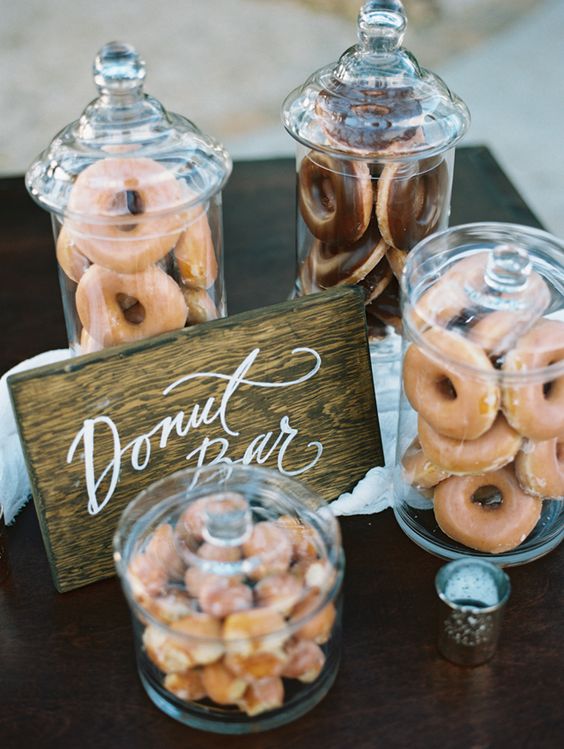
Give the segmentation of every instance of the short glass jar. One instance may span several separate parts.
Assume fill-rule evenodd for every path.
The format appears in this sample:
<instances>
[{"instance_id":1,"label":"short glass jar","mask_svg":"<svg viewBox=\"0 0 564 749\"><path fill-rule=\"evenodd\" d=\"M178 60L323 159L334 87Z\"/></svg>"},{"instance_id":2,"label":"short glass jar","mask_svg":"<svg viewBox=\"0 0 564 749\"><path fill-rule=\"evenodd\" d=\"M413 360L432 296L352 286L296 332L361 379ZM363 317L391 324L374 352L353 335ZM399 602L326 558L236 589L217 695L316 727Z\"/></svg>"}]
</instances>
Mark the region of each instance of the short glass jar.
<instances>
[{"instance_id":1,"label":"short glass jar","mask_svg":"<svg viewBox=\"0 0 564 749\"><path fill-rule=\"evenodd\" d=\"M325 502L298 482L267 469L245 466L213 466L182 471L150 486L125 509L114 539L114 555L118 574L131 609L139 674L150 699L165 713L188 725L218 733L248 733L283 725L308 711L324 697L336 677L341 650L341 591L344 561L337 522Z\"/></svg>"},{"instance_id":2,"label":"short glass jar","mask_svg":"<svg viewBox=\"0 0 564 749\"><path fill-rule=\"evenodd\" d=\"M458 226L423 240L409 255L404 277L403 319L405 336L395 476L395 514L403 530L419 545L443 558L454 559L470 553L508 566L530 561L555 548L564 536L564 243L544 232L524 226L496 223Z\"/></svg>"},{"instance_id":3,"label":"short glass jar","mask_svg":"<svg viewBox=\"0 0 564 749\"><path fill-rule=\"evenodd\" d=\"M88 105L79 119L62 130L28 170L25 183L32 197L52 215L59 274L69 344L75 353L89 353L214 319L226 315L223 264L221 190L231 171L231 159L224 149L182 116L165 111L159 102L143 92L145 65L131 45L115 42L105 45L96 56L93 73L100 96Z\"/></svg>"},{"instance_id":4,"label":"short glass jar","mask_svg":"<svg viewBox=\"0 0 564 749\"><path fill-rule=\"evenodd\" d=\"M318 70L300 87L289 94L283 105L283 123L297 143L297 269L294 296L313 293L338 285L359 285L364 293L371 352L382 356L399 355L401 324L399 280L409 252L424 237L448 227L455 147L469 126L469 113L463 102L447 88L441 78L421 67L401 45L407 22L400 0L368 0L361 8L358 21L358 43L343 54L338 62Z\"/></svg>"}]
</instances>

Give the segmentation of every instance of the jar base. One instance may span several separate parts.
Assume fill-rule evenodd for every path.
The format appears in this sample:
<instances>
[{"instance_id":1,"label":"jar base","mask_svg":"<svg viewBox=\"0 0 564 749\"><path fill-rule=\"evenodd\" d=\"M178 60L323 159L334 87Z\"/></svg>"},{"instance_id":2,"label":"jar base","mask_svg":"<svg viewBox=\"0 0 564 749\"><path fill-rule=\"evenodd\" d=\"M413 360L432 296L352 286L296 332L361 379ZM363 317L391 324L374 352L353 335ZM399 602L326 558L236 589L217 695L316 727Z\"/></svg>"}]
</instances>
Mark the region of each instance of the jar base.
<instances>
[{"instance_id":1,"label":"jar base","mask_svg":"<svg viewBox=\"0 0 564 749\"><path fill-rule=\"evenodd\" d=\"M338 671L340 658L336 657L327 661L324 673L310 685L311 689L308 693L301 692L299 700L292 701L278 709L253 717L248 716L233 706L223 708L194 703L190 709L157 684L153 683L152 679L139 668L139 675L145 691L155 706L170 717L190 727L214 733L236 735L261 732L275 728L293 721L310 711L324 698L335 681Z\"/></svg>"},{"instance_id":2,"label":"jar base","mask_svg":"<svg viewBox=\"0 0 564 749\"><path fill-rule=\"evenodd\" d=\"M497 554L477 551L464 546L451 539L442 532L436 523L432 509L412 508L404 504L393 508L397 522L408 537L423 549L442 559L454 560L470 556L490 561L504 567L516 566L536 560L556 548L564 538L564 503L557 500L545 501L539 522L527 539L515 549Z\"/></svg>"}]
</instances>

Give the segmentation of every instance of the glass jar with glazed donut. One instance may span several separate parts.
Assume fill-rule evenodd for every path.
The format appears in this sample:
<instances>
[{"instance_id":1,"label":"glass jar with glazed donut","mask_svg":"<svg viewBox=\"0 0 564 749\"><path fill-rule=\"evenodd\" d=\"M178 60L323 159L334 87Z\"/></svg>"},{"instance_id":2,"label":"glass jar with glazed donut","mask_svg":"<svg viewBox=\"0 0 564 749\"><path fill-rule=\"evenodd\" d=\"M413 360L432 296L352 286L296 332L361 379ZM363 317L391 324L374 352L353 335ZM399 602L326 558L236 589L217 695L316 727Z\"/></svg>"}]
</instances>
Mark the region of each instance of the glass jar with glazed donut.
<instances>
[{"instance_id":1,"label":"glass jar with glazed donut","mask_svg":"<svg viewBox=\"0 0 564 749\"><path fill-rule=\"evenodd\" d=\"M467 108L436 75L418 65L414 57L401 46L407 20L400 0L368 0L361 8L358 20L358 43L343 54L337 63L329 64L312 75L303 85L290 93L283 104L283 123L297 143L297 272L294 295L314 293L338 285L358 285L364 293L371 352L382 356L399 355L401 327L398 281L410 250L424 237L447 226L450 208L454 147L466 131L470 121Z\"/></svg>"},{"instance_id":2,"label":"glass jar with glazed donut","mask_svg":"<svg viewBox=\"0 0 564 749\"><path fill-rule=\"evenodd\" d=\"M26 185L32 197L52 214L61 289L69 342L74 353L89 353L215 319L226 314L223 266L221 190L231 172L232 162L223 147L197 129L195 125L180 115L166 112L160 103L143 92L145 65L131 45L114 42L104 45L94 61L94 79L100 96L88 105L78 120L65 127L31 166L26 175Z\"/></svg>"},{"instance_id":3,"label":"glass jar with glazed donut","mask_svg":"<svg viewBox=\"0 0 564 749\"><path fill-rule=\"evenodd\" d=\"M564 243L540 230L509 224L485 223L454 227L425 239L410 252L404 274L403 324L405 336L395 476L395 514L403 530L423 548L449 560L470 554L508 565L529 562L556 547L564 536Z\"/></svg>"},{"instance_id":4,"label":"glass jar with glazed donut","mask_svg":"<svg viewBox=\"0 0 564 749\"><path fill-rule=\"evenodd\" d=\"M218 465L181 471L150 486L131 503L122 516L114 540L114 559L132 615L138 670L147 695L165 713L188 725L219 733L251 733L281 725L306 713L324 697L336 678L341 649L341 588L344 564L338 524L325 502L297 481L258 467Z\"/></svg>"}]
</instances>

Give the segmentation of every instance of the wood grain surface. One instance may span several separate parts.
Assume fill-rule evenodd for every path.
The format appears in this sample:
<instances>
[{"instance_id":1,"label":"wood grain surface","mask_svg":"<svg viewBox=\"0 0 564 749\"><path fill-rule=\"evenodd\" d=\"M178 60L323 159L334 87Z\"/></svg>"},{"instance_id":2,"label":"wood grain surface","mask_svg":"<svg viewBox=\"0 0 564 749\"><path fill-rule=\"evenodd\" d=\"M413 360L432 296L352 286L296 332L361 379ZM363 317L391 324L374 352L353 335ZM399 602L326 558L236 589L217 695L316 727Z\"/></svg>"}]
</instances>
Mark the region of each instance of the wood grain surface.
<instances>
[{"instance_id":1,"label":"wood grain surface","mask_svg":"<svg viewBox=\"0 0 564 749\"><path fill-rule=\"evenodd\" d=\"M66 591L114 574L112 539L119 517L130 500L156 480L184 468L194 468L219 461L257 462L301 477L326 500L352 488L372 466L383 464L366 332L363 299L360 289L340 288L131 344L11 376L9 380L37 511L57 590ZM318 324L323 318L339 321L326 330Z\"/></svg>"},{"instance_id":2,"label":"wood grain surface","mask_svg":"<svg viewBox=\"0 0 564 749\"><path fill-rule=\"evenodd\" d=\"M530 564L509 570L512 586L497 655L488 664L468 670L443 661L436 649L436 599L432 580L443 562L420 549L401 532L391 510L375 515L340 519L346 558L343 658L336 683L321 704L304 717L280 729L252 736L225 738L190 729L165 716L147 699L136 672L129 612L117 580L111 578L60 596L53 588L33 504L28 506L6 532L12 574L0 587L0 746L10 749L65 749L110 747L114 749L406 749L555 749L563 744L564 720L562 705L564 663L563 556L562 548ZM231 313L285 300L293 282L294 254L295 167L292 160L237 163L224 195L228 304ZM45 349L67 345L48 216L30 202L20 178L0 180L0 371ZM455 168L451 224L487 219L538 225L537 220L505 177L487 148L459 148ZM333 321L321 319L319 325L329 327Z\"/></svg>"}]
</instances>

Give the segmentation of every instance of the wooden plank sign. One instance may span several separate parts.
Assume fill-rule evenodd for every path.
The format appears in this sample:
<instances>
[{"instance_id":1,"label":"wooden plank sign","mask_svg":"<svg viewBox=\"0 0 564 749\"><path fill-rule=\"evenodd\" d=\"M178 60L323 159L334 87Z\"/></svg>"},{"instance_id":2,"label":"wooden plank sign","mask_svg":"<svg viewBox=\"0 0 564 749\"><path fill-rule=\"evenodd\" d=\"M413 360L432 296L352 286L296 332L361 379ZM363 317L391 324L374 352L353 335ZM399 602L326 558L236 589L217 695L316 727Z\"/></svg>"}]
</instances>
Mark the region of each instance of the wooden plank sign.
<instances>
[{"instance_id":1,"label":"wooden plank sign","mask_svg":"<svg viewBox=\"0 0 564 749\"><path fill-rule=\"evenodd\" d=\"M120 515L127 503L151 483L182 468L222 462L259 463L303 479L328 501L352 487L371 466L383 464L361 295L356 289L338 289L70 360L11 376L9 383L33 491L34 499L56 586L62 592L114 574L110 543Z\"/></svg>"}]
</instances>

